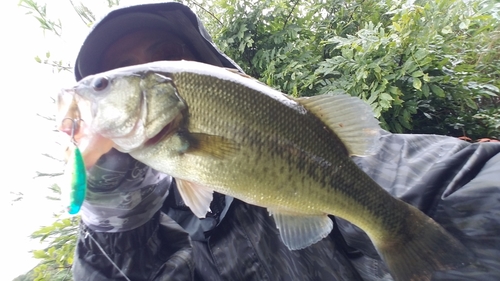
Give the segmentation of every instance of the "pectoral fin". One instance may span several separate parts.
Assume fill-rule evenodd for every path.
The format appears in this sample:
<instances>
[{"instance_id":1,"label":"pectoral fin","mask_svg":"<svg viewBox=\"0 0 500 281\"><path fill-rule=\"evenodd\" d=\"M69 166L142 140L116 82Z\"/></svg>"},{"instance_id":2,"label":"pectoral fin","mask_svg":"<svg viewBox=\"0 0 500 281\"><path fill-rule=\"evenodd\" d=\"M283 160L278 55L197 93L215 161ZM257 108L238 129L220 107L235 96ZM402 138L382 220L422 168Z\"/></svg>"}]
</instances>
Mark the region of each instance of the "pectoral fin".
<instances>
[{"instance_id":1,"label":"pectoral fin","mask_svg":"<svg viewBox=\"0 0 500 281\"><path fill-rule=\"evenodd\" d=\"M189 144L189 148L184 152L187 153L205 156L211 156L220 159L224 158L229 157L235 153L239 148L238 144L226 138L220 136L212 135L201 133L190 133L187 137Z\"/></svg>"},{"instance_id":2,"label":"pectoral fin","mask_svg":"<svg viewBox=\"0 0 500 281\"><path fill-rule=\"evenodd\" d=\"M210 204L213 198L213 190L201 185L193 183L188 181L176 179L177 188L184 202L198 218L205 218L207 212L210 212Z\"/></svg>"},{"instance_id":3,"label":"pectoral fin","mask_svg":"<svg viewBox=\"0 0 500 281\"><path fill-rule=\"evenodd\" d=\"M283 243L291 250L296 250L305 248L325 238L331 231L333 227L333 222L326 214L322 215L310 215L287 213L288 212L270 210L268 209L273 216L277 227L279 230Z\"/></svg>"}]
</instances>

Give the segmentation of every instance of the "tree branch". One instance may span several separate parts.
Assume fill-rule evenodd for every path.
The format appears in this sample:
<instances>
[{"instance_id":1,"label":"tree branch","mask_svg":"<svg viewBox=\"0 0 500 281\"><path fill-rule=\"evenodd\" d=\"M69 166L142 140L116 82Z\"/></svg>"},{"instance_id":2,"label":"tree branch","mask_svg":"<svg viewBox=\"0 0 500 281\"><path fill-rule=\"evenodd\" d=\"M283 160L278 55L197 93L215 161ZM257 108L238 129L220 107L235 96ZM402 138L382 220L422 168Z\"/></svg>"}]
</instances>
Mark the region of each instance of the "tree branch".
<instances>
[{"instance_id":1,"label":"tree branch","mask_svg":"<svg viewBox=\"0 0 500 281\"><path fill-rule=\"evenodd\" d=\"M293 12L299 1L300 0L296 0L285 21L283 26L282 30L284 30Z\"/></svg>"},{"instance_id":2,"label":"tree branch","mask_svg":"<svg viewBox=\"0 0 500 281\"><path fill-rule=\"evenodd\" d=\"M201 9L211 16L221 25L223 25L223 24L214 14L203 7L195 1L190 0L187 2L193 3L193 4Z\"/></svg>"},{"instance_id":3,"label":"tree branch","mask_svg":"<svg viewBox=\"0 0 500 281\"><path fill-rule=\"evenodd\" d=\"M37 171L36 172L37 175L32 178L43 177L54 177L63 175L63 173L62 172L54 173L45 173Z\"/></svg>"}]
</instances>

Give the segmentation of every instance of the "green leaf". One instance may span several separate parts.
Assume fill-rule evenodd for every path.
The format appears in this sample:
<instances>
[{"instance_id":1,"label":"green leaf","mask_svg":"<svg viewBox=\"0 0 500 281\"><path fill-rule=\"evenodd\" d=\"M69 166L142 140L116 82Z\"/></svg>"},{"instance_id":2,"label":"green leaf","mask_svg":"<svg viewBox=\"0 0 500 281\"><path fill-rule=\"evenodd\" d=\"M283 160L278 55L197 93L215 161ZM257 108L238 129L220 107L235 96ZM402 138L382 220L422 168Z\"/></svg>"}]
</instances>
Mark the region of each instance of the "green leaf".
<instances>
[{"instance_id":1,"label":"green leaf","mask_svg":"<svg viewBox=\"0 0 500 281\"><path fill-rule=\"evenodd\" d=\"M380 99L388 101L390 101L394 100L392 96L386 93L382 93L380 96Z\"/></svg>"},{"instance_id":2,"label":"green leaf","mask_svg":"<svg viewBox=\"0 0 500 281\"><path fill-rule=\"evenodd\" d=\"M424 74L422 79L426 82L429 82L430 80L430 78L428 74L426 73Z\"/></svg>"},{"instance_id":3,"label":"green leaf","mask_svg":"<svg viewBox=\"0 0 500 281\"><path fill-rule=\"evenodd\" d=\"M410 126L409 120L400 115L399 117L398 115L398 120L401 125L405 128L408 129L412 129L411 124Z\"/></svg>"},{"instance_id":4,"label":"green leaf","mask_svg":"<svg viewBox=\"0 0 500 281\"><path fill-rule=\"evenodd\" d=\"M444 90L443 90L438 86L434 84L431 84L429 85L432 92L433 93L439 97L443 98L445 97L445 93Z\"/></svg>"},{"instance_id":5,"label":"green leaf","mask_svg":"<svg viewBox=\"0 0 500 281\"><path fill-rule=\"evenodd\" d=\"M418 78L413 78L413 87L418 90L421 90L422 83L420 79Z\"/></svg>"},{"instance_id":6,"label":"green leaf","mask_svg":"<svg viewBox=\"0 0 500 281\"><path fill-rule=\"evenodd\" d=\"M423 71L419 71L421 70L417 71L416 71L411 74L412 77L420 77L424 75Z\"/></svg>"},{"instance_id":7,"label":"green leaf","mask_svg":"<svg viewBox=\"0 0 500 281\"><path fill-rule=\"evenodd\" d=\"M33 257L37 259L44 259L49 257L44 250L34 250L33 253Z\"/></svg>"},{"instance_id":8,"label":"green leaf","mask_svg":"<svg viewBox=\"0 0 500 281\"><path fill-rule=\"evenodd\" d=\"M417 52L414 53L414 57L419 61L426 57L428 53L427 50L423 49L418 49Z\"/></svg>"},{"instance_id":9,"label":"green leaf","mask_svg":"<svg viewBox=\"0 0 500 281\"><path fill-rule=\"evenodd\" d=\"M42 61L39 56L37 56L34 58L36 62L41 63Z\"/></svg>"},{"instance_id":10,"label":"green leaf","mask_svg":"<svg viewBox=\"0 0 500 281\"><path fill-rule=\"evenodd\" d=\"M441 31L441 33L446 35L447 34L451 34L453 32L451 26L452 25L448 25L444 27Z\"/></svg>"},{"instance_id":11,"label":"green leaf","mask_svg":"<svg viewBox=\"0 0 500 281\"><path fill-rule=\"evenodd\" d=\"M382 109L387 109L391 107L391 105L389 101L387 100L380 99L379 102L380 105Z\"/></svg>"},{"instance_id":12,"label":"green leaf","mask_svg":"<svg viewBox=\"0 0 500 281\"><path fill-rule=\"evenodd\" d=\"M412 114L416 114L417 112L417 103L414 101L407 101L406 104L406 110L407 110Z\"/></svg>"},{"instance_id":13,"label":"green leaf","mask_svg":"<svg viewBox=\"0 0 500 281\"><path fill-rule=\"evenodd\" d=\"M340 89L336 89L332 91L331 94L336 95L345 95L347 94L344 90Z\"/></svg>"},{"instance_id":14,"label":"green leaf","mask_svg":"<svg viewBox=\"0 0 500 281\"><path fill-rule=\"evenodd\" d=\"M375 100L376 100L378 96L373 94L371 95L370 95L367 101L367 103L371 105L372 104L373 104Z\"/></svg>"},{"instance_id":15,"label":"green leaf","mask_svg":"<svg viewBox=\"0 0 500 281\"><path fill-rule=\"evenodd\" d=\"M414 61L410 58L404 63L402 69L404 72L405 73L409 73L413 72L413 70L417 67Z\"/></svg>"},{"instance_id":16,"label":"green leaf","mask_svg":"<svg viewBox=\"0 0 500 281\"><path fill-rule=\"evenodd\" d=\"M470 24L470 20L468 19L466 19L459 24L459 28L462 30L464 30L468 29Z\"/></svg>"},{"instance_id":17,"label":"green leaf","mask_svg":"<svg viewBox=\"0 0 500 281\"><path fill-rule=\"evenodd\" d=\"M394 123L394 128L396 133L403 133L403 129L400 124L401 123Z\"/></svg>"},{"instance_id":18,"label":"green leaf","mask_svg":"<svg viewBox=\"0 0 500 281\"><path fill-rule=\"evenodd\" d=\"M430 89L429 88L428 83L424 83L422 87L422 92L426 98L428 98L430 93Z\"/></svg>"},{"instance_id":19,"label":"green leaf","mask_svg":"<svg viewBox=\"0 0 500 281\"><path fill-rule=\"evenodd\" d=\"M399 88L394 86L390 86L388 89L390 93L394 95L394 96L398 96L400 93Z\"/></svg>"},{"instance_id":20,"label":"green leaf","mask_svg":"<svg viewBox=\"0 0 500 281\"><path fill-rule=\"evenodd\" d=\"M400 23L394 22L392 23L394 28L397 32L401 32L402 29L400 25L398 24Z\"/></svg>"},{"instance_id":21,"label":"green leaf","mask_svg":"<svg viewBox=\"0 0 500 281\"><path fill-rule=\"evenodd\" d=\"M372 107L373 109L374 115L376 118L380 117L382 110L382 108L378 105L374 107L373 108L373 104Z\"/></svg>"},{"instance_id":22,"label":"green leaf","mask_svg":"<svg viewBox=\"0 0 500 281\"><path fill-rule=\"evenodd\" d=\"M469 108L476 109L478 108L476 103L471 99L470 98L466 98L465 100L466 104Z\"/></svg>"}]
</instances>

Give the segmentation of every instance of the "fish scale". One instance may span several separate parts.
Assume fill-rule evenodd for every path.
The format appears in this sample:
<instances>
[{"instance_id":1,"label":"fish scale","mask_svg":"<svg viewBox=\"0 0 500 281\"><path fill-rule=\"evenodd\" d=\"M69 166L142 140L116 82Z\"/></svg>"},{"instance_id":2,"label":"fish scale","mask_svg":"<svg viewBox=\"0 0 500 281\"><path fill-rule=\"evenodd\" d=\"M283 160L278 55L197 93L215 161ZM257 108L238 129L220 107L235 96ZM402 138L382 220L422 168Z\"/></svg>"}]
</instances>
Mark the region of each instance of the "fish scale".
<instances>
[{"instance_id":1,"label":"fish scale","mask_svg":"<svg viewBox=\"0 0 500 281\"><path fill-rule=\"evenodd\" d=\"M334 225L327 215L335 215L352 222L367 233L396 280L430 280L433 271L450 269L470 264L473 259L463 245L435 222L417 209L393 197L370 178L350 159L349 155L366 155L376 151L380 128L369 106L359 99L343 95L326 95L307 98L291 98L253 79L225 69L195 62L180 61L176 62L159 62L123 68L85 78L72 90L76 99L90 101L94 112L90 138L98 138L103 131L117 148L153 168L173 176L184 201L198 217L204 217L209 209L213 191L232 196L248 203L267 208L274 218L283 243L292 250L304 248L326 237ZM136 120L130 139L120 135L121 128L105 118L107 112L125 112L119 120ZM95 140L96 146L88 148L88 154L96 150L99 142ZM79 111L84 111L87 104L82 102ZM104 85L109 86L96 89L91 85ZM138 101L134 106L123 102Z\"/></svg>"}]
</instances>

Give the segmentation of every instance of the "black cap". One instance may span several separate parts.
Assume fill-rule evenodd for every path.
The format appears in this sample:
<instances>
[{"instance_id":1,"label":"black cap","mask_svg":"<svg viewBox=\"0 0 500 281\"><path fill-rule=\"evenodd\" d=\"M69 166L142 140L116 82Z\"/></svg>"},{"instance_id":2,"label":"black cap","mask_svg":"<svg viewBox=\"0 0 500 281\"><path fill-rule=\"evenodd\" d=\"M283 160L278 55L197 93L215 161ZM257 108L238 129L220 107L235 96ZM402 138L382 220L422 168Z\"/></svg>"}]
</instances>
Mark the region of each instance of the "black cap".
<instances>
[{"instance_id":1,"label":"black cap","mask_svg":"<svg viewBox=\"0 0 500 281\"><path fill-rule=\"evenodd\" d=\"M235 68L241 71L238 65L226 56L213 44L210 36L206 31L196 15L185 5L175 2L169 2L165 3L137 5L114 10L109 13L96 24L94 26L82 45L75 63L75 77L77 81L86 76L99 73L101 60L105 52L110 45L125 35L137 30L147 28L164 29L176 33L191 48L200 60L202 62L220 66Z\"/></svg>"}]
</instances>

